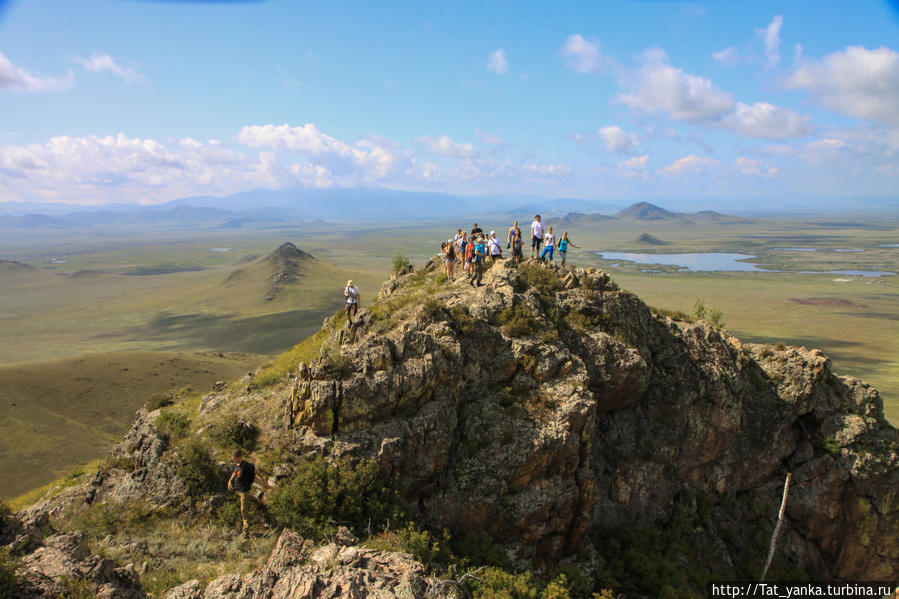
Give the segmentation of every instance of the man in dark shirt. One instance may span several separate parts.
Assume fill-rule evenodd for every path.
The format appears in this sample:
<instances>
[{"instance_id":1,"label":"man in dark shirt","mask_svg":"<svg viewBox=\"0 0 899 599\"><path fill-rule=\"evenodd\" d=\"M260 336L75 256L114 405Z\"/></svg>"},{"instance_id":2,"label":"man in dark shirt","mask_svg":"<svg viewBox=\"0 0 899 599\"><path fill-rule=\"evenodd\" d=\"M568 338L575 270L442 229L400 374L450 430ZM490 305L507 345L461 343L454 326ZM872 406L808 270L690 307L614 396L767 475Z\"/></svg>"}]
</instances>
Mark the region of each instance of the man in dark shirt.
<instances>
[{"instance_id":1,"label":"man in dark shirt","mask_svg":"<svg viewBox=\"0 0 899 599\"><path fill-rule=\"evenodd\" d=\"M251 488L255 478L255 468L253 464L243 460L242 455L240 451L234 451L233 456L234 466L227 485L229 490L235 490L238 494L240 498L240 510L242 522L242 535L248 534L248 506L247 502L254 499L250 493Z\"/></svg>"},{"instance_id":2,"label":"man in dark shirt","mask_svg":"<svg viewBox=\"0 0 899 599\"><path fill-rule=\"evenodd\" d=\"M477 223L474 223L471 231L470 236L473 239L477 236L483 233L482 229L479 227Z\"/></svg>"}]
</instances>

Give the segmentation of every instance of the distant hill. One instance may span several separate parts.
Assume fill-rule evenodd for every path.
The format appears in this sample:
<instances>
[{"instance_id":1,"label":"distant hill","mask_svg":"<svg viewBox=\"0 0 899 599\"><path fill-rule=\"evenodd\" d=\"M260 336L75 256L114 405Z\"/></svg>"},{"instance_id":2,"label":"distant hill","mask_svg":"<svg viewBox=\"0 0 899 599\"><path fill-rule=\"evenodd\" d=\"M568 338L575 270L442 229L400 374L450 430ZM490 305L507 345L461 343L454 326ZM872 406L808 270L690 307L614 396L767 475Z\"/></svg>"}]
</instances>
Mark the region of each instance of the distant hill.
<instances>
[{"instance_id":1,"label":"distant hill","mask_svg":"<svg viewBox=\"0 0 899 599\"><path fill-rule=\"evenodd\" d=\"M642 244L653 245L666 245L669 243L662 240L650 234L644 233L637 238L637 242Z\"/></svg>"},{"instance_id":2,"label":"distant hill","mask_svg":"<svg viewBox=\"0 0 899 599\"><path fill-rule=\"evenodd\" d=\"M4 260L0 259L0 273L21 272L27 272L34 271L34 267L32 265L10 260Z\"/></svg>"},{"instance_id":3,"label":"distant hill","mask_svg":"<svg viewBox=\"0 0 899 599\"><path fill-rule=\"evenodd\" d=\"M638 202L621 211L615 215L619 218L629 218L643 220L669 220L678 218L681 215L664 209L656 205L646 202Z\"/></svg>"},{"instance_id":4,"label":"distant hill","mask_svg":"<svg viewBox=\"0 0 899 599\"><path fill-rule=\"evenodd\" d=\"M55 228L68 227L73 224L61 219L41 214L28 214L21 216L10 216L8 215L0 217L0 227L24 229L27 228L35 228L42 227Z\"/></svg>"},{"instance_id":5,"label":"distant hill","mask_svg":"<svg viewBox=\"0 0 899 599\"><path fill-rule=\"evenodd\" d=\"M570 212L557 221L559 226L568 226L603 222L611 220L616 220L615 217L597 213L589 213Z\"/></svg>"}]
</instances>

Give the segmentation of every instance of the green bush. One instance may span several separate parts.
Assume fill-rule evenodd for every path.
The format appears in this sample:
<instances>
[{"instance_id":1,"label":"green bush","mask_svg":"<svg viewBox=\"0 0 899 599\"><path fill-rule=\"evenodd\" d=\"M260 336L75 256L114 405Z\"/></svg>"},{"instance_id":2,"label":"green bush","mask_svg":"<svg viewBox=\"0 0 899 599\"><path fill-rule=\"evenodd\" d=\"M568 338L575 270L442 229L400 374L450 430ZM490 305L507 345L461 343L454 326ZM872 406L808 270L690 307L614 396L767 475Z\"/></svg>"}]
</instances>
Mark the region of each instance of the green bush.
<instances>
[{"instance_id":1,"label":"green bush","mask_svg":"<svg viewBox=\"0 0 899 599\"><path fill-rule=\"evenodd\" d=\"M477 574L478 579L466 579L465 583L474 599L539 599L543 584L529 570L522 573L514 573L495 567L489 567Z\"/></svg>"},{"instance_id":2,"label":"green bush","mask_svg":"<svg viewBox=\"0 0 899 599\"><path fill-rule=\"evenodd\" d=\"M438 319L441 311L444 307L444 304L438 299L434 297L429 297L422 305L421 310L422 314L433 320Z\"/></svg>"},{"instance_id":3,"label":"green bush","mask_svg":"<svg viewBox=\"0 0 899 599\"><path fill-rule=\"evenodd\" d=\"M476 324L475 320L464 307L457 305L452 307L451 312L453 322L456 326L457 330L464 335L469 335L474 331Z\"/></svg>"},{"instance_id":4,"label":"green bush","mask_svg":"<svg viewBox=\"0 0 899 599\"><path fill-rule=\"evenodd\" d=\"M210 439L218 446L228 450L241 449L248 451L252 451L255 446L259 432L256 426L239 418L235 415L231 415L220 421L209 426L207 430Z\"/></svg>"},{"instance_id":5,"label":"green bush","mask_svg":"<svg viewBox=\"0 0 899 599\"><path fill-rule=\"evenodd\" d=\"M558 275L553 271L540 264L534 263L528 263L519 267L519 279L526 286L534 287L547 299L552 299L552 295L556 292L562 289L562 282ZM520 286L518 290L523 291Z\"/></svg>"},{"instance_id":6,"label":"green bush","mask_svg":"<svg viewBox=\"0 0 899 599\"><path fill-rule=\"evenodd\" d=\"M94 599L96 596L93 590L93 586L89 580L83 578L67 577L61 580L62 589L56 596L57 599Z\"/></svg>"},{"instance_id":7,"label":"green bush","mask_svg":"<svg viewBox=\"0 0 899 599\"><path fill-rule=\"evenodd\" d=\"M436 564L446 566L454 562L456 558L451 549L449 532L444 531L439 539L429 531L420 529L416 524L410 522L404 527L394 530L385 531L366 541L365 545L380 551L409 553L418 561L431 568Z\"/></svg>"},{"instance_id":8,"label":"green bush","mask_svg":"<svg viewBox=\"0 0 899 599\"><path fill-rule=\"evenodd\" d=\"M17 564L16 560L11 556L6 548L0 548L0 597L14 597L19 587L18 578L16 574Z\"/></svg>"},{"instance_id":9,"label":"green bush","mask_svg":"<svg viewBox=\"0 0 899 599\"><path fill-rule=\"evenodd\" d=\"M724 326L723 315L723 311L713 308L707 309L702 299L697 299L694 305L694 316L696 320L707 322L716 329L720 329Z\"/></svg>"},{"instance_id":10,"label":"green bush","mask_svg":"<svg viewBox=\"0 0 899 599\"><path fill-rule=\"evenodd\" d=\"M656 307L654 306L649 306L652 312L658 316L668 317L676 321L686 322L690 323L695 322L694 318L682 311L678 310L674 310Z\"/></svg>"},{"instance_id":11,"label":"green bush","mask_svg":"<svg viewBox=\"0 0 899 599\"><path fill-rule=\"evenodd\" d=\"M394 525L400 525L406 521L395 485L379 472L377 461L365 460L354 464L347 456L330 464L320 455L311 460L302 463L287 481L272 493L270 512L279 524L296 530L305 536L318 539L335 532L338 526L345 525L358 536L363 536L367 530L380 530L389 522Z\"/></svg>"},{"instance_id":12,"label":"green bush","mask_svg":"<svg viewBox=\"0 0 899 599\"><path fill-rule=\"evenodd\" d=\"M179 439L186 436L190 425L190 418L184 413L167 411L161 413L157 418L154 424L157 429L171 439Z\"/></svg>"},{"instance_id":13,"label":"green bush","mask_svg":"<svg viewBox=\"0 0 899 599\"><path fill-rule=\"evenodd\" d=\"M174 389L166 392L156 393L150 396L146 402L145 406L148 411L152 411L173 404L175 394Z\"/></svg>"},{"instance_id":14,"label":"green bush","mask_svg":"<svg viewBox=\"0 0 899 599\"><path fill-rule=\"evenodd\" d=\"M221 471L207 449L198 442L192 442L185 445L175 459L174 471L185 484L190 497L197 497L206 493L225 489L225 484Z\"/></svg>"},{"instance_id":15,"label":"green bush","mask_svg":"<svg viewBox=\"0 0 899 599\"><path fill-rule=\"evenodd\" d=\"M521 303L517 303L500 311L497 317L497 321L502 325L502 329L504 333L511 337L522 337L532 335L538 333L541 328L539 324L535 319L533 314Z\"/></svg>"},{"instance_id":16,"label":"green bush","mask_svg":"<svg viewBox=\"0 0 899 599\"><path fill-rule=\"evenodd\" d=\"M400 252L393 260L393 273L397 274L411 265L411 264L407 257Z\"/></svg>"},{"instance_id":17,"label":"green bush","mask_svg":"<svg viewBox=\"0 0 899 599\"><path fill-rule=\"evenodd\" d=\"M136 500L127 502L113 503L94 503L87 509L73 516L67 524L69 529L83 531L92 539L101 539L108 535L146 530L157 526L159 521L172 515L168 512L155 509L145 502Z\"/></svg>"}]
</instances>

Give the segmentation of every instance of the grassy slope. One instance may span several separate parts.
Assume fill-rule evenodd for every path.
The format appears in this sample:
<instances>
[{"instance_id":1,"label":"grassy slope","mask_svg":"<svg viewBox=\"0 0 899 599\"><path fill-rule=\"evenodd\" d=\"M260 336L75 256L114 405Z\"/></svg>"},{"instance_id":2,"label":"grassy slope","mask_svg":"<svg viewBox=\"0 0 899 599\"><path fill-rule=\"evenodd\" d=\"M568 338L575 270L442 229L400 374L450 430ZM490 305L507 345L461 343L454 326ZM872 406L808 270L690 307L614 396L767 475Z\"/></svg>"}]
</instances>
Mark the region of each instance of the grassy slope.
<instances>
[{"instance_id":1,"label":"grassy slope","mask_svg":"<svg viewBox=\"0 0 899 599\"><path fill-rule=\"evenodd\" d=\"M7 474L3 487L3 495L10 498L62 475L78 465L103 456L113 443L119 441L133 418L135 412L153 394L187 386L206 391L217 380L228 380L241 376L259 364L259 356L244 354L199 354L179 352L121 352L89 355L76 358L22 365L0 367L0 452L6 464Z\"/></svg>"}]
</instances>

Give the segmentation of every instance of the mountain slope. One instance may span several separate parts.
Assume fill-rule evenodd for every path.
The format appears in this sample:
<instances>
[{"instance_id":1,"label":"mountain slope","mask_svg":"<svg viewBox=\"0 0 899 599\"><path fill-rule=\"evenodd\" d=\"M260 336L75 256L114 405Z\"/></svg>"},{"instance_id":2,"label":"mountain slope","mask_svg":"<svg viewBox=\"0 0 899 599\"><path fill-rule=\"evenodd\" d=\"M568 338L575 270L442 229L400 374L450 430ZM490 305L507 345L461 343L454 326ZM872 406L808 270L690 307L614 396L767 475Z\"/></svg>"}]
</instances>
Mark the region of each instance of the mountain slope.
<instances>
[{"instance_id":1,"label":"mountain slope","mask_svg":"<svg viewBox=\"0 0 899 599\"><path fill-rule=\"evenodd\" d=\"M370 463L395 486L399 499L419 525L464 540L479 539L510 564L549 573L565 558L576 559L586 585L596 591L611 586L637 597L657 593L664 580L671 596L703 596L707 581L758 578L787 472L793 476L783 535L770 579L888 579L899 566L898 432L884 421L879 394L858 380L834 376L828 359L815 350L747 345L703 323L678 322L659 315L596 270L559 271L536 263L499 262L488 271L482 288L444 281L436 259L419 271L386 281L377 302L346 328L339 318L328 318L320 332L254 376L163 412L142 413L105 468L89 482L30 509L21 519L49 510L75 510L87 498L95 508L144 502L159 514L190 503L195 523L210 519L225 499L206 487L198 491L184 467L198 447L224 457L227 445L216 431L232 430L231 441L255 448L257 465L275 487L270 504L275 516L311 527L313 494L293 505L302 515L279 508L312 479L296 478L329 463L346 481ZM265 597L276 588L293 593L312 579L293 574L218 577L206 590L206 597L220 597L220 588L240 588L246 597ZM355 533L383 525L374 512L362 510ZM184 421L182 434L167 433L163 422ZM170 558L161 548L151 557L164 563ZM356 506L362 496L344 497Z\"/></svg>"}]
</instances>

